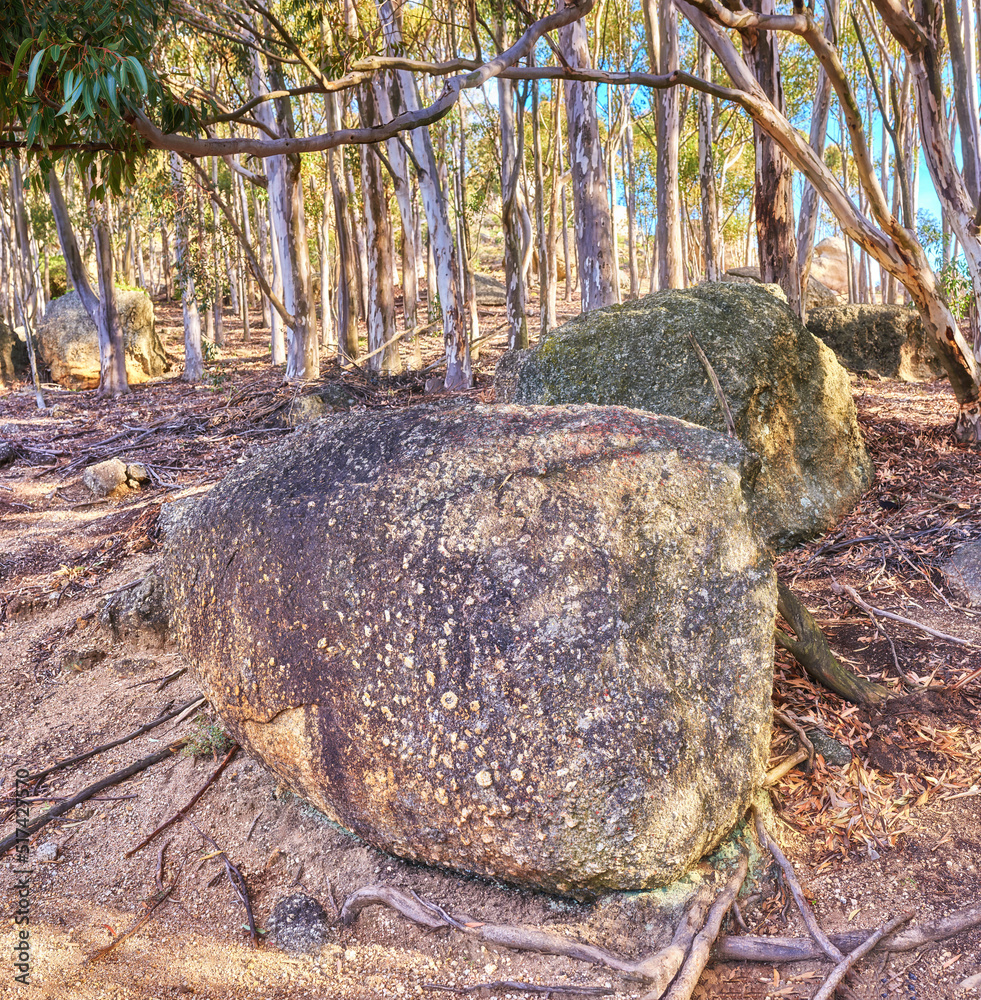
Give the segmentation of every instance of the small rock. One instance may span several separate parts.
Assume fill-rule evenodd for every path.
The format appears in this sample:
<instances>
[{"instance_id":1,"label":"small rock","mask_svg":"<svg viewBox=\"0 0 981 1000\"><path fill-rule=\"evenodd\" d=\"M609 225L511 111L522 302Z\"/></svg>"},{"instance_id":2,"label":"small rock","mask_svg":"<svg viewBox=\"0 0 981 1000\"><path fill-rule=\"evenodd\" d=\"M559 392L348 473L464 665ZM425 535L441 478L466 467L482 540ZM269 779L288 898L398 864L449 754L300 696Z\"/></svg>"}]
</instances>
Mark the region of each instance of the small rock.
<instances>
[{"instance_id":1,"label":"small rock","mask_svg":"<svg viewBox=\"0 0 981 1000\"><path fill-rule=\"evenodd\" d=\"M973 975L961 981L957 986L957 990L964 991L981 989L981 973Z\"/></svg>"},{"instance_id":2,"label":"small rock","mask_svg":"<svg viewBox=\"0 0 981 1000\"><path fill-rule=\"evenodd\" d=\"M55 842L46 842L37 848L35 854L36 860L43 862L52 862L58 859L60 851L59 845Z\"/></svg>"},{"instance_id":3,"label":"small rock","mask_svg":"<svg viewBox=\"0 0 981 1000\"><path fill-rule=\"evenodd\" d=\"M974 540L961 545L942 568L948 584L954 592L973 606L981 603L981 542Z\"/></svg>"},{"instance_id":4,"label":"small rock","mask_svg":"<svg viewBox=\"0 0 981 1000\"><path fill-rule=\"evenodd\" d=\"M141 463L133 463L126 465L125 471L126 475L130 480L134 480L138 483L148 482L150 478L145 466Z\"/></svg>"},{"instance_id":5,"label":"small rock","mask_svg":"<svg viewBox=\"0 0 981 1000\"><path fill-rule=\"evenodd\" d=\"M361 401L357 395L341 383L331 383L318 392L318 397L323 403L325 410L332 412L342 412L350 410L353 406L358 405Z\"/></svg>"},{"instance_id":6,"label":"small rock","mask_svg":"<svg viewBox=\"0 0 981 1000\"><path fill-rule=\"evenodd\" d=\"M127 466L117 458L113 458L86 468L83 474L83 482L96 496L103 497L112 493L126 482L127 476Z\"/></svg>"},{"instance_id":7,"label":"small rock","mask_svg":"<svg viewBox=\"0 0 981 1000\"><path fill-rule=\"evenodd\" d=\"M0 468L13 462L17 457L17 453L13 445L5 441L0 441Z\"/></svg>"},{"instance_id":8,"label":"small rock","mask_svg":"<svg viewBox=\"0 0 981 1000\"><path fill-rule=\"evenodd\" d=\"M90 669L107 657L105 652L95 647L88 647L83 649L69 650L63 653L61 659L61 669L67 672L81 672Z\"/></svg>"},{"instance_id":9,"label":"small rock","mask_svg":"<svg viewBox=\"0 0 981 1000\"><path fill-rule=\"evenodd\" d=\"M325 910L317 900L305 894L299 893L285 897L277 902L268 921L269 940L284 951L295 953L302 952L313 952L319 950L326 941L330 921Z\"/></svg>"},{"instance_id":10,"label":"small rock","mask_svg":"<svg viewBox=\"0 0 981 1000\"><path fill-rule=\"evenodd\" d=\"M852 754L849 748L823 731L815 729L807 731L807 735L813 746L816 753L821 754L828 764L844 767L850 764L852 760Z\"/></svg>"}]
</instances>

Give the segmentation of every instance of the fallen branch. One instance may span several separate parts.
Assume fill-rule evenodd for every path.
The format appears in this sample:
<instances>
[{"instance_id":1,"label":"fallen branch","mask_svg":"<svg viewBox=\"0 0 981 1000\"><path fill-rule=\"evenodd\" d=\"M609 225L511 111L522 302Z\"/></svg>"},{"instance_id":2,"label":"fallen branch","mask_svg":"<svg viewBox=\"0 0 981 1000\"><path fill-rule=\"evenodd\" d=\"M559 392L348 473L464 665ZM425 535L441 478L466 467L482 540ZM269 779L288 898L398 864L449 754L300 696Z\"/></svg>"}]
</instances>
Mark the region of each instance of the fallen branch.
<instances>
[{"instance_id":1,"label":"fallen branch","mask_svg":"<svg viewBox=\"0 0 981 1000\"><path fill-rule=\"evenodd\" d=\"M205 783L186 805L157 828L135 847L124 853L123 857L128 858L149 844L161 833L186 815L196 804L208 788L212 786L226 768L239 748L239 744L234 744L227 754L222 762Z\"/></svg>"},{"instance_id":2,"label":"fallen branch","mask_svg":"<svg viewBox=\"0 0 981 1000\"><path fill-rule=\"evenodd\" d=\"M735 423L732 412L718 377L706 354L692 332L688 331L687 336L690 343L710 380L718 403L722 412L728 435L734 438L738 437Z\"/></svg>"},{"instance_id":3,"label":"fallen branch","mask_svg":"<svg viewBox=\"0 0 981 1000\"><path fill-rule=\"evenodd\" d=\"M477 993L487 990L507 990L549 995L592 996L608 996L617 992L611 988L568 985L551 985L543 986L524 982L507 980L478 984L462 987L425 983L420 987L424 990L447 992L462 995Z\"/></svg>"},{"instance_id":4,"label":"fallen branch","mask_svg":"<svg viewBox=\"0 0 981 1000\"><path fill-rule=\"evenodd\" d=\"M865 602L852 587L832 580L831 586L833 591L837 594L846 596L852 603L870 615L886 618L914 628L932 637L973 649L981 649L979 645L964 639L938 631L906 617L872 606Z\"/></svg>"},{"instance_id":5,"label":"fallen branch","mask_svg":"<svg viewBox=\"0 0 981 1000\"><path fill-rule=\"evenodd\" d=\"M832 971L821 988L814 996L813 1000L830 1000L841 981L858 960L873 949L880 940L901 924L911 919L914 911L909 911L895 917L877 930L864 942L844 957Z\"/></svg>"},{"instance_id":6,"label":"fallen branch","mask_svg":"<svg viewBox=\"0 0 981 1000\"><path fill-rule=\"evenodd\" d=\"M738 895L748 871L748 853L742 852L736 869L711 907L705 925L695 938L683 966L665 996L665 1000L689 1000L708 962L713 944L719 933L723 919ZM661 993L649 992L641 1000L660 1000Z\"/></svg>"},{"instance_id":7,"label":"fallen branch","mask_svg":"<svg viewBox=\"0 0 981 1000\"><path fill-rule=\"evenodd\" d=\"M171 756L185 743L183 738L163 749L111 774L87 787L65 802L53 807L26 828L17 831L0 842L0 857L16 845L17 841L32 835L58 817L65 814L82 802L86 801L104 789L113 786Z\"/></svg>"},{"instance_id":8,"label":"fallen branch","mask_svg":"<svg viewBox=\"0 0 981 1000\"><path fill-rule=\"evenodd\" d=\"M250 934L254 947L258 947L259 938L250 901L247 884L240 870L231 862L226 853L209 835L205 833L191 821L187 820L189 824L200 836L211 844L222 858L228 878L245 909L247 917Z\"/></svg>"},{"instance_id":9,"label":"fallen branch","mask_svg":"<svg viewBox=\"0 0 981 1000\"><path fill-rule=\"evenodd\" d=\"M805 896L791 864L766 829L759 811L754 808L753 813L756 831L761 846L766 848L780 867L803 919L808 931L827 956L837 962L841 962L844 956L842 952L831 942L818 923L812 909Z\"/></svg>"},{"instance_id":10,"label":"fallen branch","mask_svg":"<svg viewBox=\"0 0 981 1000\"><path fill-rule=\"evenodd\" d=\"M37 785L51 774L82 762L92 757L130 741L138 737L194 707L203 700L200 695L180 707L162 715L129 734L68 759L61 761L30 777L27 782Z\"/></svg>"},{"instance_id":11,"label":"fallen branch","mask_svg":"<svg viewBox=\"0 0 981 1000\"><path fill-rule=\"evenodd\" d=\"M823 951L811 939L776 936L726 935L718 938L714 951L716 958L722 961L747 961L777 963L803 961L825 957ZM913 950L931 942L941 940L981 925L981 904L976 904L956 911L949 916L930 924L922 924L883 939L882 950L892 952L904 952ZM846 953L853 950L869 938L871 931L857 931L844 934L830 934L830 939L839 950Z\"/></svg>"},{"instance_id":12,"label":"fallen branch","mask_svg":"<svg viewBox=\"0 0 981 1000\"><path fill-rule=\"evenodd\" d=\"M778 611L793 629L799 638L793 639L779 628L775 630L776 643L790 652L810 677L830 690L849 701L866 704L880 702L893 695L889 689L860 677L843 666L833 654L823 633L811 615L787 586L778 581Z\"/></svg>"}]
</instances>

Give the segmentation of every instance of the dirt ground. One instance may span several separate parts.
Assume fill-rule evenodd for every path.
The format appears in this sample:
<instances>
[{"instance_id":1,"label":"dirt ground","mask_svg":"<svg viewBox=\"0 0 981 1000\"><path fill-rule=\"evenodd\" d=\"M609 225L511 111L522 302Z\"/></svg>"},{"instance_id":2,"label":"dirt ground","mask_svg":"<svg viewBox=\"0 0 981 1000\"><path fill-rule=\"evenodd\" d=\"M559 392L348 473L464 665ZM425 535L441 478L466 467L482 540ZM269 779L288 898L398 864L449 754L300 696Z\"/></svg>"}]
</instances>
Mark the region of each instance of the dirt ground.
<instances>
[{"instance_id":1,"label":"dirt ground","mask_svg":"<svg viewBox=\"0 0 981 1000\"><path fill-rule=\"evenodd\" d=\"M197 734L198 755L174 755L66 813L33 837L29 877L31 986L16 983L13 956L21 875L13 852L0 859L4 910L0 997L89 998L388 998L429 995L430 984L455 987L513 979L562 989L608 987L616 997L642 997L645 987L620 974L567 958L490 948L460 931L424 931L387 908L367 908L350 927L332 926L319 953L297 955L250 943L244 911L207 832L243 874L260 929L279 897L304 891L331 908L360 886L379 883L413 891L450 912L480 920L545 927L635 958L652 951L670 934L653 893L610 896L591 904L572 903L410 865L374 850L326 821L241 750L183 821L128 858L123 856L206 784L225 752L213 743L216 720L204 709L50 776L42 794L62 798L191 732ZM913 924L932 921L981 898L981 617L951 594L940 567L958 543L981 536L981 453L956 448L948 438L954 403L945 384L909 385L855 378L852 386L878 476L872 489L834 533L784 557L777 569L811 609L845 662L897 693L884 707L858 708L814 686L785 654L779 653L774 705L822 742L816 762L788 772L769 790L781 837L825 931L873 929L900 912L914 909ZM114 402L50 387L41 413L26 386L0 395L0 440L14 445L17 458L0 470L0 837L13 831L12 794L18 768L35 772L135 729L196 695L194 679L184 672L174 649L141 640L116 641L98 620L105 597L143 577L155 563L155 521L162 505L216 483L240 457L289 432L275 423L298 389L284 386L261 343L242 345L229 322L232 344L210 361L204 384L180 383L179 370ZM981 988L958 986L981 973L981 927L914 951L864 960L840 997L950 999L980 994ZM812 997L831 967L825 960L784 965L712 962L695 997ZM770 872L741 904L744 922L756 934L807 935L784 884ZM81 481L84 466L114 455L147 465L152 481L120 498L97 500ZM426 372L383 384L324 364L324 379L342 382L368 406L402 406L421 400ZM892 621L873 621L832 590L835 582L852 586L868 602L978 645L958 645ZM502 348L503 316L491 309L481 320L489 333L473 395L490 400L493 360ZM798 736L777 720L773 740L774 766L798 749ZM174 886L141 927L104 957L91 957L143 917L161 887ZM177 310L157 306L169 353L181 356ZM33 818L49 806L47 799L30 803ZM437 338L426 343L426 357L437 358ZM483 995L527 996L499 988Z\"/></svg>"}]
</instances>

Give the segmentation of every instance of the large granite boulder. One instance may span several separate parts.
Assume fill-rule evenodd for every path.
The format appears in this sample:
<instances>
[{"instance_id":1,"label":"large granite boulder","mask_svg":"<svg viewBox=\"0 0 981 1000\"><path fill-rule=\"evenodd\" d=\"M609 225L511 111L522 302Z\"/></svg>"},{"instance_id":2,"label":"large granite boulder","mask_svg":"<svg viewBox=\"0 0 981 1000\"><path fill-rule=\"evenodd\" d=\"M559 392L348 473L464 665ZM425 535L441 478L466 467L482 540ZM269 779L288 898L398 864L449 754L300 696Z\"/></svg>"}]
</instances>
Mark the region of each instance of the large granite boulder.
<instances>
[{"instance_id":1,"label":"large granite boulder","mask_svg":"<svg viewBox=\"0 0 981 1000\"><path fill-rule=\"evenodd\" d=\"M581 403L618 404L671 415L724 432L724 414L705 368L688 338L693 334L721 383L742 442L763 460L759 476L748 487L752 515L765 541L776 550L785 549L830 529L868 487L873 471L860 431L846 373L826 346L806 331L792 311L760 285L713 283L682 291L665 291L630 303L587 313L549 334L533 349L505 354L498 364L495 382L498 400L528 404Z\"/></svg>"},{"instance_id":2,"label":"large granite boulder","mask_svg":"<svg viewBox=\"0 0 981 1000\"><path fill-rule=\"evenodd\" d=\"M8 388L18 381L30 377L29 359L25 342L0 319L0 388Z\"/></svg>"},{"instance_id":3,"label":"large granite boulder","mask_svg":"<svg viewBox=\"0 0 981 1000\"><path fill-rule=\"evenodd\" d=\"M100 378L100 363L97 331L75 290L50 302L38 329L41 353L54 381L68 388L77 389L97 388ZM153 306L149 296L144 291L116 289L116 302L124 342L127 378L130 384L139 384L163 374L169 367L167 356L155 330Z\"/></svg>"},{"instance_id":4,"label":"large granite boulder","mask_svg":"<svg viewBox=\"0 0 981 1000\"><path fill-rule=\"evenodd\" d=\"M237 740L331 818L380 848L417 861L579 897L669 883L716 845L736 823L761 779L768 752L775 591L771 567L749 524L740 484L755 463L738 442L681 421L615 407L430 406L351 414L307 425L238 469L201 500L168 506L164 568L172 630L210 699Z\"/></svg>"},{"instance_id":5,"label":"large granite boulder","mask_svg":"<svg viewBox=\"0 0 981 1000\"><path fill-rule=\"evenodd\" d=\"M815 310L807 316L807 328L830 347L845 366L857 370L872 370L885 377L908 381L932 381L942 376L944 371L927 340L919 314L913 309L896 305L867 305L851 304Z\"/></svg>"}]
</instances>

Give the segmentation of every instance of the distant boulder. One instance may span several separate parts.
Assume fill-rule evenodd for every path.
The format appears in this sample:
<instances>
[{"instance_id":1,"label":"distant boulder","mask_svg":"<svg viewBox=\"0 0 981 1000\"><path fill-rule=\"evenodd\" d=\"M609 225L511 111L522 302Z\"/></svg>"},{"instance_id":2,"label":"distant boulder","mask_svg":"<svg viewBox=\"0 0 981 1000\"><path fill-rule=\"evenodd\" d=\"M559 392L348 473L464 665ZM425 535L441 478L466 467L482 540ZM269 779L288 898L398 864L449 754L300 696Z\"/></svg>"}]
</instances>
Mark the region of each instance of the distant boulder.
<instances>
[{"instance_id":1,"label":"distant boulder","mask_svg":"<svg viewBox=\"0 0 981 1000\"><path fill-rule=\"evenodd\" d=\"M551 332L533 349L505 354L498 363L494 383L499 401L529 404L581 403L616 404L671 415L724 432L726 428L723 413L708 374L687 336L693 334L714 369L732 412L738 437L763 460L758 478L747 486L751 510L763 537L776 550L786 549L830 529L853 505L871 482L873 468L862 439L846 373L827 346L805 330L788 306L757 284L708 283L683 291L666 291L623 305L592 311Z\"/></svg>"},{"instance_id":2,"label":"distant boulder","mask_svg":"<svg viewBox=\"0 0 981 1000\"><path fill-rule=\"evenodd\" d=\"M814 247L811 261L810 276L819 281L837 295L847 298L849 294L847 254L845 241L840 237L831 237L823 240Z\"/></svg>"},{"instance_id":3,"label":"distant boulder","mask_svg":"<svg viewBox=\"0 0 981 1000\"><path fill-rule=\"evenodd\" d=\"M844 365L855 370L872 370L885 377L906 381L932 381L942 376L944 371L927 340L919 314L913 309L896 305L868 305L850 304L815 310L807 315L807 328L830 347Z\"/></svg>"},{"instance_id":4,"label":"distant boulder","mask_svg":"<svg viewBox=\"0 0 981 1000\"><path fill-rule=\"evenodd\" d=\"M75 290L50 303L37 330L41 353L54 381L70 389L97 388L100 378L100 361L97 330ZM152 301L144 291L116 289L116 303L124 341L127 377L130 384L139 384L165 373L169 367L167 356L155 329Z\"/></svg>"},{"instance_id":5,"label":"distant boulder","mask_svg":"<svg viewBox=\"0 0 981 1000\"><path fill-rule=\"evenodd\" d=\"M813 275L809 277L807 288L806 311L818 308L836 305L838 301L838 297L833 291L818 280ZM758 266L729 268L721 280L746 283L753 282L762 284L768 288L775 287L762 283L761 271ZM786 295L781 291L780 297L786 302Z\"/></svg>"},{"instance_id":6,"label":"distant boulder","mask_svg":"<svg viewBox=\"0 0 981 1000\"><path fill-rule=\"evenodd\" d=\"M479 273L474 273L473 277L477 304L487 306L502 306L506 304L506 287L502 281L490 275Z\"/></svg>"},{"instance_id":7,"label":"distant boulder","mask_svg":"<svg viewBox=\"0 0 981 1000\"><path fill-rule=\"evenodd\" d=\"M237 740L326 814L375 846L411 860L577 897L669 884L720 842L740 819L763 775L769 751L775 588L769 557L754 539L740 485L756 465L737 441L674 419L615 407L430 406L345 414L306 425L240 467L199 501L166 505L164 573L173 633L209 699Z\"/></svg>"},{"instance_id":8,"label":"distant boulder","mask_svg":"<svg viewBox=\"0 0 981 1000\"><path fill-rule=\"evenodd\" d=\"M0 388L8 388L18 381L30 377L30 371L29 360L25 341L20 338L17 334L0 319Z\"/></svg>"}]
</instances>

